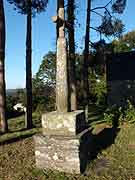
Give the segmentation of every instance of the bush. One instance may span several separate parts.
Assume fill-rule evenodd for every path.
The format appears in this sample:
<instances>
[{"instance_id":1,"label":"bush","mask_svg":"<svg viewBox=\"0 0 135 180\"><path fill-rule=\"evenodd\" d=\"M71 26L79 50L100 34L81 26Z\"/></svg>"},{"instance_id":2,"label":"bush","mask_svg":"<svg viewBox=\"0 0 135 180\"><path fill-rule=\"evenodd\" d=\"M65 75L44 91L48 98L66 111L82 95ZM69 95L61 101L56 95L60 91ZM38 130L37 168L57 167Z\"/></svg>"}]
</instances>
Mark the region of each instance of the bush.
<instances>
[{"instance_id":1,"label":"bush","mask_svg":"<svg viewBox=\"0 0 135 180\"><path fill-rule=\"evenodd\" d=\"M48 112L56 110L55 109L55 95L53 96L45 96L35 95L33 98L34 111L35 111L40 114L45 113L43 112Z\"/></svg>"},{"instance_id":2,"label":"bush","mask_svg":"<svg viewBox=\"0 0 135 180\"><path fill-rule=\"evenodd\" d=\"M110 123L114 126L118 126L118 124L122 124L121 125L125 122L130 123L134 123L135 121L135 108L133 104L128 100L127 102L127 106L125 107L119 107L119 108L116 106L114 106L110 108L106 109L105 113L104 114L104 119L107 123L111 124Z\"/></svg>"},{"instance_id":3,"label":"bush","mask_svg":"<svg viewBox=\"0 0 135 180\"><path fill-rule=\"evenodd\" d=\"M119 119L120 123L127 122L131 123L135 122L135 108L133 104L128 100L127 101L127 106L125 110L121 113Z\"/></svg>"},{"instance_id":4,"label":"bush","mask_svg":"<svg viewBox=\"0 0 135 180\"><path fill-rule=\"evenodd\" d=\"M119 118L121 109L116 107L117 106L112 106L111 108L107 108L104 114L104 121L105 121L110 124L111 124L115 127L119 126L118 125Z\"/></svg>"},{"instance_id":5,"label":"bush","mask_svg":"<svg viewBox=\"0 0 135 180\"><path fill-rule=\"evenodd\" d=\"M95 90L96 104L98 105L102 104L100 105L106 104L106 94L107 92L106 87L106 83L105 79L101 78L103 79L100 79L100 81L96 82L95 86Z\"/></svg>"},{"instance_id":6,"label":"bush","mask_svg":"<svg viewBox=\"0 0 135 180\"><path fill-rule=\"evenodd\" d=\"M91 78L89 84L90 82L90 92L92 97L97 105L105 105L106 103L106 93L107 95L106 81L104 76L98 76L98 80L94 75L91 75Z\"/></svg>"}]
</instances>

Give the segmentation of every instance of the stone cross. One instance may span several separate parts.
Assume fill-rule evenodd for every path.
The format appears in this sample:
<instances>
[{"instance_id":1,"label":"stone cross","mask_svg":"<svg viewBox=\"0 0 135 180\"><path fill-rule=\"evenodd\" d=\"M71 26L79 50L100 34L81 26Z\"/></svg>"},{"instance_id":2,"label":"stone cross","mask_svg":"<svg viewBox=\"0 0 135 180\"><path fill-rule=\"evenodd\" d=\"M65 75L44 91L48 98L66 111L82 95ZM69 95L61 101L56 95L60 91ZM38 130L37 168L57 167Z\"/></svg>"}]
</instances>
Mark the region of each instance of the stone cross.
<instances>
[{"instance_id":1,"label":"stone cross","mask_svg":"<svg viewBox=\"0 0 135 180\"><path fill-rule=\"evenodd\" d=\"M82 144L85 145L84 149L87 149L87 142L82 142L82 139L89 139L88 137L84 138L81 137L82 131L86 129L85 118L84 111L76 111L68 112L68 93L67 70L67 60L66 43L65 34L64 29L65 31L65 26L69 26L68 22L65 21L64 16L64 0L58 0L58 15L52 18L57 24L57 60L56 83L56 99L57 111L46 113L42 115L42 134L34 136L35 146L36 167L40 168L45 169L57 170L69 173L77 174L82 172L82 167L87 164L87 152L82 149Z\"/></svg>"},{"instance_id":2,"label":"stone cross","mask_svg":"<svg viewBox=\"0 0 135 180\"><path fill-rule=\"evenodd\" d=\"M65 17L64 4L64 0L59 0L57 1L58 11L58 15L53 17L53 21L57 23L57 54L56 71L56 102L57 112L68 112L68 86L67 69L67 54L66 47L65 30Z\"/></svg>"}]
</instances>

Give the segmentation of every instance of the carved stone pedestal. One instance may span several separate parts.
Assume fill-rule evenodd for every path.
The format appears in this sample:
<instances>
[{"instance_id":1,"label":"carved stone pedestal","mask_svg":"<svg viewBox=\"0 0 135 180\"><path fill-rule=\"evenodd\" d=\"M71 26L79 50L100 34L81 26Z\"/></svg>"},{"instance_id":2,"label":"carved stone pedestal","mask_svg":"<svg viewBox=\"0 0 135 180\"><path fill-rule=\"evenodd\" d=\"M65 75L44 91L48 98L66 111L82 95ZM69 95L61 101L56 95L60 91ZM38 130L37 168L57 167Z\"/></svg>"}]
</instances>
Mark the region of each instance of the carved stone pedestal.
<instances>
[{"instance_id":1,"label":"carved stone pedestal","mask_svg":"<svg viewBox=\"0 0 135 180\"><path fill-rule=\"evenodd\" d=\"M74 173L79 174L81 171L81 162L80 162L83 156L85 156L80 150L80 136L76 135L82 131L82 130L86 129L85 118L84 112L82 111L74 111L76 112L61 113L53 112L45 114L42 117L42 123L43 129L42 127L43 132L41 135L37 135L34 137L35 143L35 151L36 163L37 167L45 169L57 170L69 173Z\"/></svg>"},{"instance_id":2,"label":"carved stone pedestal","mask_svg":"<svg viewBox=\"0 0 135 180\"><path fill-rule=\"evenodd\" d=\"M36 163L37 167L45 169L48 169L61 171L69 173L80 173L80 167L79 148L79 143L80 145L79 139L74 137L56 136L45 136L39 135L41 136L35 136L35 140L36 148L35 147Z\"/></svg>"},{"instance_id":3,"label":"carved stone pedestal","mask_svg":"<svg viewBox=\"0 0 135 180\"><path fill-rule=\"evenodd\" d=\"M55 111L53 112L47 113L42 115L42 120L43 134L48 135L55 135L70 136L74 136L78 134L84 130L86 128L85 117L84 111L80 110L78 110L76 111L64 113L59 113Z\"/></svg>"}]
</instances>

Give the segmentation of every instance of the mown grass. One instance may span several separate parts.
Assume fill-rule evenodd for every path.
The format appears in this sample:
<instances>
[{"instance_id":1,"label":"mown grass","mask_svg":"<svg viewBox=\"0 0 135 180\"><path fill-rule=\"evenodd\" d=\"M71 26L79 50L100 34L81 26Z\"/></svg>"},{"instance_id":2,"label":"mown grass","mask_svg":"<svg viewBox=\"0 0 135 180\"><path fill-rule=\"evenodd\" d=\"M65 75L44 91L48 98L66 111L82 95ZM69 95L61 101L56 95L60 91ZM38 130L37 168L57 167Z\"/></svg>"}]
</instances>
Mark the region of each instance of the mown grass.
<instances>
[{"instance_id":1,"label":"mown grass","mask_svg":"<svg viewBox=\"0 0 135 180\"><path fill-rule=\"evenodd\" d=\"M5 134L1 135L0 136L0 144L3 144L18 141L16 140L21 140L21 139L29 137L33 135L38 132L40 132L41 127L40 116L38 114L34 113L33 116L33 128L30 130L25 129L25 117L24 115L19 117L10 119L8 120L9 132Z\"/></svg>"},{"instance_id":2,"label":"mown grass","mask_svg":"<svg viewBox=\"0 0 135 180\"><path fill-rule=\"evenodd\" d=\"M119 127L120 129L114 137L112 127L109 127L105 124L98 124L94 126L92 133L94 150L97 150L97 155L89 164L84 174L82 175L74 175L56 172L57 171L44 170L40 170L35 167L34 148L33 134L40 132L40 118L34 113L33 118L35 127L29 131L24 129L24 117L22 116L18 118L12 119L9 120L9 127L10 132L4 135L0 135L0 180L62 180L135 180L135 125L126 125Z\"/></svg>"}]
</instances>

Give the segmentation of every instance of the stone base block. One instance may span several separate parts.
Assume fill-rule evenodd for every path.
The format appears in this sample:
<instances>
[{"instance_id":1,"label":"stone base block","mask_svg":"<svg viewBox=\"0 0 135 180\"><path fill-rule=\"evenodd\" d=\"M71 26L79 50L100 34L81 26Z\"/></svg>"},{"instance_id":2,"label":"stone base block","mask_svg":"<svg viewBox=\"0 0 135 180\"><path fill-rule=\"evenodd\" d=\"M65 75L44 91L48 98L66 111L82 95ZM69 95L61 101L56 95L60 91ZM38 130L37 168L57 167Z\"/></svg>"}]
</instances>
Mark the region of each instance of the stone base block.
<instances>
[{"instance_id":1,"label":"stone base block","mask_svg":"<svg viewBox=\"0 0 135 180\"><path fill-rule=\"evenodd\" d=\"M76 111L64 113L54 112L47 113L42 115L42 120L43 134L46 135L65 135L63 136L75 135L79 133L85 129L86 129L87 126L85 120L85 115L84 111L80 110L78 110Z\"/></svg>"},{"instance_id":2,"label":"stone base block","mask_svg":"<svg viewBox=\"0 0 135 180\"><path fill-rule=\"evenodd\" d=\"M80 174L80 153L79 149L80 143L79 139L76 137L72 137L54 136L50 136L36 135L34 136L35 146L35 147L36 167L46 169L57 170L63 172Z\"/></svg>"}]
</instances>

